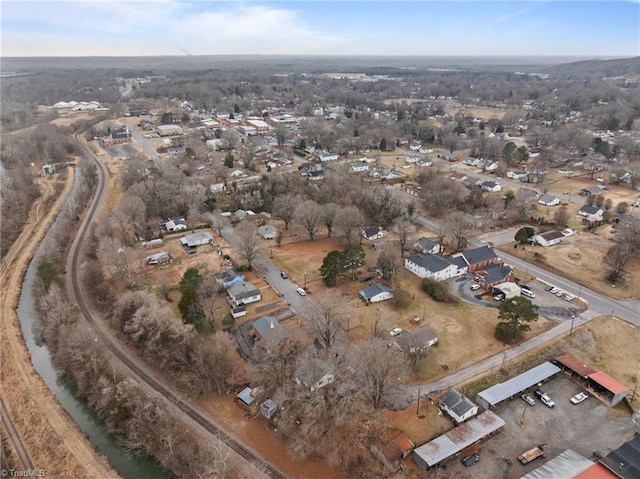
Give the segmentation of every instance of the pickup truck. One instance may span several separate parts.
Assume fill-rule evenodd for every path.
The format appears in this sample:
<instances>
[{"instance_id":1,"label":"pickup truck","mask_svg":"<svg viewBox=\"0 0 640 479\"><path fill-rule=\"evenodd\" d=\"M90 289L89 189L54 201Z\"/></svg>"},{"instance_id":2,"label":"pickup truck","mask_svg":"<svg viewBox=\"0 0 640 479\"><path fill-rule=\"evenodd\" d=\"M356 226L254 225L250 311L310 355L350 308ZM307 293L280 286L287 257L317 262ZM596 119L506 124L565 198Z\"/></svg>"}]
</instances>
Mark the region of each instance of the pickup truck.
<instances>
[{"instance_id":1,"label":"pickup truck","mask_svg":"<svg viewBox=\"0 0 640 479\"><path fill-rule=\"evenodd\" d=\"M518 456L518 460L523 464L526 464L534 460L543 455L543 450L546 444L542 444L524 452Z\"/></svg>"}]
</instances>

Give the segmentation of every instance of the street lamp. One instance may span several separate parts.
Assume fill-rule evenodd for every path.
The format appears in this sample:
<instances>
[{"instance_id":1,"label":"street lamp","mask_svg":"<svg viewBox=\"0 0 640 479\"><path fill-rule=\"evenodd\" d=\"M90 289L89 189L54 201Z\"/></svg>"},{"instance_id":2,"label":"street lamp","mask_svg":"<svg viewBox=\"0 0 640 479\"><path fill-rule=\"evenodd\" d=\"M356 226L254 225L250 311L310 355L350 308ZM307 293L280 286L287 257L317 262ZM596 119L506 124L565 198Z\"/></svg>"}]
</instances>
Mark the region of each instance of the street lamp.
<instances>
[{"instance_id":1,"label":"street lamp","mask_svg":"<svg viewBox=\"0 0 640 479\"><path fill-rule=\"evenodd\" d=\"M572 313L572 319L571 324L569 337L570 335L571 337L574 326L575 316L575 315L576 314Z\"/></svg>"},{"instance_id":2,"label":"street lamp","mask_svg":"<svg viewBox=\"0 0 640 479\"><path fill-rule=\"evenodd\" d=\"M306 270L304 273L304 289L306 289L307 285L307 279Z\"/></svg>"}]
</instances>

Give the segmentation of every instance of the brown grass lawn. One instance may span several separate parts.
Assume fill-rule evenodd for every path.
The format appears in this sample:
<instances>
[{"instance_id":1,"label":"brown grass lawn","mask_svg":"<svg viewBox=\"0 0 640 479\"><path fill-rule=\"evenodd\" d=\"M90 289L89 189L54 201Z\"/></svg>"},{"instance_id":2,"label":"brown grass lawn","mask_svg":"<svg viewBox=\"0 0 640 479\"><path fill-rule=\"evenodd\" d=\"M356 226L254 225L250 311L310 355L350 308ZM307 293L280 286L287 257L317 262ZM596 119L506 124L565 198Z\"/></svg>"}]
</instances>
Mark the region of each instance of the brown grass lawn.
<instances>
[{"instance_id":1,"label":"brown grass lawn","mask_svg":"<svg viewBox=\"0 0 640 479\"><path fill-rule=\"evenodd\" d=\"M623 288L613 288L606 280L603 259L607 251L615 242L591 233L582 233L567 238L565 243L546 248L536 246L534 251L544 256L544 263L539 265L556 272L560 272L563 276L580 283L594 290L610 296L615 299L638 299L640 290L640 260L637 260L627 268L630 280L629 284ZM531 248L513 250L512 245L506 245L504 249L515 255L527 260L531 260Z\"/></svg>"},{"instance_id":2,"label":"brown grass lawn","mask_svg":"<svg viewBox=\"0 0 640 479\"><path fill-rule=\"evenodd\" d=\"M392 328L414 329L424 326L432 327L438 334L439 342L421 362L418 372L404 375L401 380L413 383L429 381L447 373L443 365L447 366L449 372L468 365L503 350L504 346L492 336L498 320L496 309L461 302L455 305L436 303L420 290L420 279L401 268L393 284L394 288L407 291L411 298L407 307L400 310L394 309L392 300L366 306L357 294L366 285L349 279L339 280L337 289L349 299L345 322L349 336L354 342L370 338L376 333L385 337ZM306 241L287 244L273 249L273 261L290 274L291 278L299 284L303 281L304 271L307 271L307 286L313 294L325 289L318 272L323 257L333 249L339 249L343 246L332 239L321 239L313 242ZM532 330L526 334L525 339L551 327L552 323L543 317L532 324ZM375 251L366 245L367 267L375 264ZM410 320L414 315L425 319L418 325L411 324ZM363 276L367 268L361 268Z\"/></svg>"},{"instance_id":3,"label":"brown grass lawn","mask_svg":"<svg viewBox=\"0 0 640 479\"><path fill-rule=\"evenodd\" d=\"M572 177L568 177L560 175L556 172L551 172L545 179L544 185L552 193L558 193L571 192L571 200L580 203L584 197L579 196L580 189L598 184L596 180L598 174L594 175L594 179L592 181L588 174L583 174L577 170ZM611 198L614 204L624 201L631 203L638 196L638 192L626 185L607 184L605 189L602 193L605 198Z\"/></svg>"}]
</instances>

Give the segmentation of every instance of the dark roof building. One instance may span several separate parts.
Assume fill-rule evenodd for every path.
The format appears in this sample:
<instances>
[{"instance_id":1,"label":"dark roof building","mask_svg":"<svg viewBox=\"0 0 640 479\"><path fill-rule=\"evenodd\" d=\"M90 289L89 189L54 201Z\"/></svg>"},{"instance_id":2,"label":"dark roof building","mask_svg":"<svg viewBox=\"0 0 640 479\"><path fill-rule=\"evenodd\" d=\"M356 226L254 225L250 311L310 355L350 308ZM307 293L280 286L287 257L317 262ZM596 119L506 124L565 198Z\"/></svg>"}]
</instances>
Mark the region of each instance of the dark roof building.
<instances>
[{"instance_id":1,"label":"dark roof building","mask_svg":"<svg viewBox=\"0 0 640 479\"><path fill-rule=\"evenodd\" d=\"M269 347L278 345L283 340L286 335L286 332L283 326L279 323L277 319L272 316L262 316L252 322L252 335L264 344Z\"/></svg>"},{"instance_id":2,"label":"dark roof building","mask_svg":"<svg viewBox=\"0 0 640 479\"><path fill-rule=\"evenodd\" d=\"M640 479L640 434L636 434L634 438L624 444L617 449L609 453L607 456L600 460L600 464L602 465L618 477L622 479Z\"/></svg>"},{"instance_id":3,"label":"dark roof building","mask_svg":"<svg viewBox=\"0 0 640 479\"><path fill-rule=\"evenodd\" d=\"M441 396L439 399L441 409L447 412L457 423L461 423L477 414L479 409L477 404L472 401L455 389L451 389Z\"/></svg>"}]
</instances>

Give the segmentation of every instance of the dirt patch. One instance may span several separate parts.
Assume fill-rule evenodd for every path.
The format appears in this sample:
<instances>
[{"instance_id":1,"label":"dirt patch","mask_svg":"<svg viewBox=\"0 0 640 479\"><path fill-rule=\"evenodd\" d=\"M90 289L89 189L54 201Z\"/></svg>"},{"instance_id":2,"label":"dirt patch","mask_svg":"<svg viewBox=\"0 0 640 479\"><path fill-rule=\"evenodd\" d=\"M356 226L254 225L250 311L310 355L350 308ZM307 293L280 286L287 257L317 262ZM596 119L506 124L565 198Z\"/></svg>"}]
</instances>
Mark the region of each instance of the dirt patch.
<instances>
[{"instance_id":1,"label":"dirt patch","mask_svg":"<svg viewBox=\"0 0 640 479\"><path fill-rule=\"evenodd\" d=\"M272 423L257 412L248 408L235 400L235 395L231 393L226 396L208 396L201 399L198 404L210 415L222 424L227 430L231 431L247 444L256 450L271 463L292 477L303 479L341 479L346 477L338 465L333 467L323 460L299 460L290 456L276 429Z\"/></svg>"}]
</instances>

